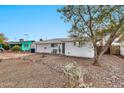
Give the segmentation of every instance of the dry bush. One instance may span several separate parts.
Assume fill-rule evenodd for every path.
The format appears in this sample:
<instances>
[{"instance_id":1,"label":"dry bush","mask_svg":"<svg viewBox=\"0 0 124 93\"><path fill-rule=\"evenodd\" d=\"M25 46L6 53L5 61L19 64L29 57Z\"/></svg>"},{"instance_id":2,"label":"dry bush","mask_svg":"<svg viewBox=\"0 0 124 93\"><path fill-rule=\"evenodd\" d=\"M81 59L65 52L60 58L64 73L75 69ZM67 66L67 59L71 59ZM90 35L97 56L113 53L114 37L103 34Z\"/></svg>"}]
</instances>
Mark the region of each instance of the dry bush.
<instances>
[{"instance_id":1,"label":"dry bush","mask_svg":"<svg viewBox=\"0 0 124 93\"><path fill-rule=\"evenodd\" d=\"M81 67L78 66L76 62L72 63L69 63L63 66L63 70L64 74L68 79L68 80L65 85L65 87L76 88L85 88L92 87L92 83L88 84L84 83L84 75L86 75L86 71L83 71L83 73Z\"/></svg>"}]
</instances>

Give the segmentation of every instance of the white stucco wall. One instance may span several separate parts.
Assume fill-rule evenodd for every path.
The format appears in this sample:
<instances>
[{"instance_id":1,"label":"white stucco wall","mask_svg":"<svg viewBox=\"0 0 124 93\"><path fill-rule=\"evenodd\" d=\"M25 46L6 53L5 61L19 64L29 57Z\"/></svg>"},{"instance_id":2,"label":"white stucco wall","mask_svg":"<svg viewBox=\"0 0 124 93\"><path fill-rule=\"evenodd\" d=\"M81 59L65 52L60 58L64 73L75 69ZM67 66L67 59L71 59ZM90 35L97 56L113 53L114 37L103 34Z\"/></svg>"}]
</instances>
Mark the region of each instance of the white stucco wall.
<instances>
[{"instance_id":1,"label":"white stucco wall","mask_svg":"<svg viewBox=\"0 0 124 93\"><path fill-rule=\"evenodd\" d=\"M57 47L51 47L51 44L38 44L37 43L36 52L41 53L52 53L53 49L57 49L57 53L59 53L58 48L59 50L59 44L61 49L61 45L59 43Z\"/></svg>"},{"instance_id":2,"label":"white stucco wall","mask_svg":"<svg viewBox=\"0 0 124 93\"><path fill-rule=\"evenodd\" d=\"M93 58L94 56L94 52L93 47L91 43L88 43L84 45L81 47L74 46L74 43L72 42L66 42L65 45L65 55L70 56L82 57Z\"/></svg>"},{"instance_id":3,"label":"white stucco wall","mask_svg":"<svg viewBox=\"0 0 124 93\"><path fill-rule=\"evenodd\" d=\"M120 55L124 56L124 42L121 42L120 45Z\"/></svg>"},{"instance_id":4,"label":"white stucco wall","mask_svg":"<svg viewBox=\"0 0 124 93\"><path fill-rule=\"evenodd\" d=\"M74 46L74 43L72 42L65 42L65 55L69 56L84 57L89 58L93 58L94 56L94 52L93 47L91 43L86 44L81 47ZM53 49L58 49L58 45L57 47L51 47L51 44L37 44L36 47L36 52L39 53L52 53ZM60 47L61 48L62 48L61 44ZM46 50L45 48L46 46Z\"/></svg>"},{"instance_id":5,"label":"white stucco wall","mask_svg":"<svg viewBox=\"0 0 124 93\"><path fill-rule=\"evenodd\" d=\"M51 53L51 51L50 44L37 44L36 47L36 52L40 53L44 52L45 53ZM45 48L46 46L46 50Z\"/></svg>"},{"instance_id":6,"label":"white stucco wall","mask_svg":"<svg viewBox=\"0 0 124 93\"><path fill-rule=\"evenodd\" d=\"M35 48L36 50L36 45L34 41L31 45L31 48Z\"/></svg>"}]
</instances>

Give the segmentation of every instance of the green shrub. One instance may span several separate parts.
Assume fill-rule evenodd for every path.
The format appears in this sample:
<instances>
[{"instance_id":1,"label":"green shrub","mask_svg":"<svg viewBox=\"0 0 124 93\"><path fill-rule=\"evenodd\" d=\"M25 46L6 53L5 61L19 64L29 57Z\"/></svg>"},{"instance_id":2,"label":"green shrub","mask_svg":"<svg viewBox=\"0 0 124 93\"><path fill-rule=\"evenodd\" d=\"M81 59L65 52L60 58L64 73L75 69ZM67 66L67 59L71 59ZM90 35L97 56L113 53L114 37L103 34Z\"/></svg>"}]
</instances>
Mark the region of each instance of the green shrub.
<instances>
[{"instance_id":1,"label":"green shrub","mask_svg":"<svg viewBox=\"0 0 124 93\"><path fill-rule=\"evenodd\" d=\"M10 49L8 44L3 44L3 48L6 50L9 50Z\"/></svg>"},{"instance_id":2,"label":"green shrub","mask_svg":"<svg viewBox=\"0 0 124 93\"><path fill-rule=\"evenodd\" d=\"M17 45L16 45L12 47L12 51L14 52L18 52L21 51L21 47Z\"/></svg>"}]
</instances>

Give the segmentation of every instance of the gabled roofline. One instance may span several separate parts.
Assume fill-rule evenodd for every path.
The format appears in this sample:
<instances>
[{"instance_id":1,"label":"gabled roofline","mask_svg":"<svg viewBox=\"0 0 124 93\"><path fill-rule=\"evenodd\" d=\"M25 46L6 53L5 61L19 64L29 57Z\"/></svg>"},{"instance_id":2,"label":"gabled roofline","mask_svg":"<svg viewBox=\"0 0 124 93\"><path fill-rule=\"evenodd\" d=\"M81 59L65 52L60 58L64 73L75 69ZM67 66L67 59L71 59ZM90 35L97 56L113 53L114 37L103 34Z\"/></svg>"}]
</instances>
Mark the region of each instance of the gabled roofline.
<instances>
[{"instance_id":1,"label":"gabled roofline","mask_svg":"<svg viewBox=\"0 0 124 93\"><path fill-rule=\"evenodd\" d=\"M52 39L46 40L35 42L35 44L43 44L56 43L60 43L69 42L78 41L76 39L72 38L55 38L57 39Z\"/></svg>"}]
</instances>

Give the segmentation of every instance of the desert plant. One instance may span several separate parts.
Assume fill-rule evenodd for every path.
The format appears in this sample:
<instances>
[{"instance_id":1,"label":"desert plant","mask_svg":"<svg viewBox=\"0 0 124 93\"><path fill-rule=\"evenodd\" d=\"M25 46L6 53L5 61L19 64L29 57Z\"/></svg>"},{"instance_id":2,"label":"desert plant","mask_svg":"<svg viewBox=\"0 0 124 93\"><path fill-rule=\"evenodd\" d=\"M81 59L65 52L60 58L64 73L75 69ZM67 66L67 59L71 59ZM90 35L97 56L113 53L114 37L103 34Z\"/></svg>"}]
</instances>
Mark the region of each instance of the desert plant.
<instances>
[{"instance_id":1,"label":"desert plant","mask_svg":"<svg viewBox=\"0 0 124 93\"><path fill-rule=\"evenodd\" d=\"M86 74L84 74L85 72L86 71L82 72L81 67L78 66L76 62L73 63L69 63L65 65L64 64L62 71L63 69L64 74L68 79L68 80L65 85L65 87L69 87L74 88L76 87L81 88L85 88L92 87L92 83L88 84L84 83L84 79L82 78L85 76L82 76Z\"/></svg>"},{"instance_id":2,"label":"desert plant","mask_svg":"<svg viewBox=\"0 0 124 93\"><path fill-rule=\"evenodd\" d=\"M20 46L16 45L12 47L12 51L14 52L18 52L22 50L21 49Z\"/></svg>"}]
</instances>

